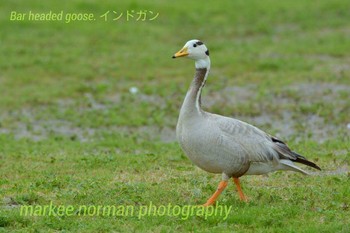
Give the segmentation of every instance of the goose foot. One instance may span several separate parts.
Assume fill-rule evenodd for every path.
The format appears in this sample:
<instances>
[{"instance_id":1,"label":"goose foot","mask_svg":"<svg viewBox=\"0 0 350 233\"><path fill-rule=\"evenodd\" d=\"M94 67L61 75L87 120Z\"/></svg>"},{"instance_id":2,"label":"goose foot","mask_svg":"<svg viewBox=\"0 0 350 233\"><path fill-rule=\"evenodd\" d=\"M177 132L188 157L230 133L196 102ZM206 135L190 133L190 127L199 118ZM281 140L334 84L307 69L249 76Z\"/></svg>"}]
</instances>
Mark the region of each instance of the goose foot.
<instances>
[{"instance_id":1,"label":"goose foot","mask_svg":"<svg viewBox=\"0 0 350 233\"><path fill-rule=\"evenodd\" d=\"M220 182L216 191L215 192L207 201L203 206L208 206L213 205L218 197L227 186L229 182L224 180Z\"/></svg>"},{"instance_id":2,"label":"goose foot","mask_svg":"<svg viewBox=\"0 0 350 233\"><path fill-rule=\"evenodd\" d=\"M239 178L233 178L233 180L236 185L239 196L241 201L248 202L248 200L244 194L241 188Z\"/></svg>"}]
</instances>

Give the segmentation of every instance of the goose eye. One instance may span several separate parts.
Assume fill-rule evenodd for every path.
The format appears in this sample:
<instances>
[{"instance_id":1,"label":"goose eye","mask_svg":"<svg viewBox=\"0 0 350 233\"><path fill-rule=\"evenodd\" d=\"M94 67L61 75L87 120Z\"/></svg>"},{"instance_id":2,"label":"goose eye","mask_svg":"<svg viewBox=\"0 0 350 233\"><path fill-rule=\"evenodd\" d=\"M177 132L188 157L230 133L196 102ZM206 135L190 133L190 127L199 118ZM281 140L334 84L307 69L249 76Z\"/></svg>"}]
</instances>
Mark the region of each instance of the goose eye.
<instances>
[{"instance_id":1,"label":"goose eye","mask_svg":"<svg viewBox=\"0 0 350 233\"><path fill-rule=\"evenodd\" d=\"M195 44L193 44L193 47L197 47L197 45Z\"/></svg>"}]
</instances>

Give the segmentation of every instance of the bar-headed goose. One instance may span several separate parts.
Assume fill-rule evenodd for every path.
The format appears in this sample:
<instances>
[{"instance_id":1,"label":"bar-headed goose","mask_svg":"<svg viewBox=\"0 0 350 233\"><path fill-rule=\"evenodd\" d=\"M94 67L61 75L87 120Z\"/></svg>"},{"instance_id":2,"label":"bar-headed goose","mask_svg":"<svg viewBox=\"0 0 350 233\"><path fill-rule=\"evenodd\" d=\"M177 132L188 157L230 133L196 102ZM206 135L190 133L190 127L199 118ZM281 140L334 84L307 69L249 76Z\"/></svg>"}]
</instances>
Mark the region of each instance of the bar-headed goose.
<instances>
[{"instance_id":1,"label":"bar-headed goose","mask_svg":"<svg viewBox=\"0 0 350 233\"><path fill-rule=\"evenodd\" d=\"M240 199L246 201L246 198L243 193L240 186L239 177L246 175L258 175L280 170L289 170L299 172L303 174L309 174L297 166L292 162L297 162L321 170L315 163L309 161L304 157L290 150L288 146L282 141L245 122L235 119L203 111L201 108L201 92L207 78L210 68L209 49L200 41L195 39L187 42L182 49L173 56L173 58L184 57L190 58L194 60L196 69L194 77L181 108L176 130L177 138L184 152L192 162L202 169L208 172L222 174L222 180L219 184L217 190L207 201L204 205L212 205L220 194L227 186L229 178L232 178L237 187Z\"/></svg>"}]
</instances>

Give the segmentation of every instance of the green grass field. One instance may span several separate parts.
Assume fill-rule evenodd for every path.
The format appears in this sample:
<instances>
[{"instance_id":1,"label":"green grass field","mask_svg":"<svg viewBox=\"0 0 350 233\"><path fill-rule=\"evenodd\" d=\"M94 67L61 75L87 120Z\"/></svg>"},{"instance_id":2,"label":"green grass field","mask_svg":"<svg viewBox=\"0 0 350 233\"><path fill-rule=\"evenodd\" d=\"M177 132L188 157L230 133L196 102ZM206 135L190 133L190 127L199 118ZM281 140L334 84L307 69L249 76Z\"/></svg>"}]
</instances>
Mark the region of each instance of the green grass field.
<instances>
[{"instance_id":1,"label":"green grass field","mask_svg":"<svg viewBox=\"0 0 350 233\"><path fill-rule=\"evenodd\" d=\"M177 1L173 4L162 1L38 1L5 1L0 4L0 232L335 232L350 232L350 64L350 0L294 1ZM266 176L246 176L241 179L244 191L250 201L241 203L232 182L221 196L218 203L233 208L226 219L221 216L190 216L186 219L182 216L119 216L105 215L83 216L76 212L50 216L23 216L20 212L21 206L70 205L75 209L79 206L133 206L138 212L144 206L152 203L156 206L195 206L203 203L215 190L222 176L206 173L193 165L182 152L175 139L175 128L180 107L194 72L194 62L186 59L172 60L171 56L183 46L186 41L194 38L201 39L209 47L212 64L211 73L203 94L203 107L208 111L244 120L288 142L289 146L320 166L322 171L310 170L312 177L290 172L276 172ZM43 13L63 11L64 15L72 13L92 13L95 21L30 21L28 17L21 21L9 20L12 11L19 13ZM146 21L137 20L139 10L147 10ZM127 20L127 11L133 11L134 18ZM100 17L109 10L108 18ZM158 12L157 19L148 20ZM129 92L136 86L138 93ZM118 20L112 20L122 13Z\"/></svg>"}]
</instances>

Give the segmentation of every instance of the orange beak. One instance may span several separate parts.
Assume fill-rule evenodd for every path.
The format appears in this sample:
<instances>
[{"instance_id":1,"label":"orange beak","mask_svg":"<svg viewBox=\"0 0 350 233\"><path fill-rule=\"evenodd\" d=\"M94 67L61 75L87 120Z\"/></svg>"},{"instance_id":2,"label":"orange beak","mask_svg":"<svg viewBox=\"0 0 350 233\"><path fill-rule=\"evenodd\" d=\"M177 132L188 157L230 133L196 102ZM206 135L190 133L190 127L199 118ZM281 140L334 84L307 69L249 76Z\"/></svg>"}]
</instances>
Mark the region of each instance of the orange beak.
<instances>
[{"instance_id":1,"label":"orange beak","mask_svg":"<svg viewBox=\"0 0 350 233\"><path fill-rule=\"evenodd\" d=\"M186 47L182 48L181 50L174 54L172 58L175 58L187 56L189 54L188 52L188 48Z\"/></svg>"}]
</instances>

